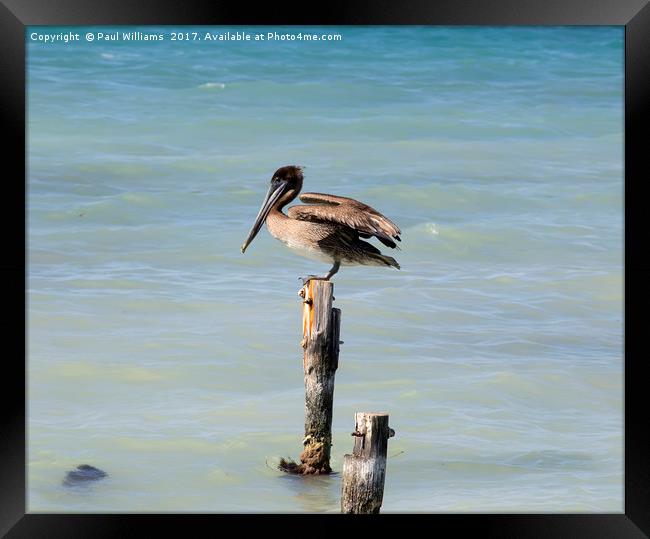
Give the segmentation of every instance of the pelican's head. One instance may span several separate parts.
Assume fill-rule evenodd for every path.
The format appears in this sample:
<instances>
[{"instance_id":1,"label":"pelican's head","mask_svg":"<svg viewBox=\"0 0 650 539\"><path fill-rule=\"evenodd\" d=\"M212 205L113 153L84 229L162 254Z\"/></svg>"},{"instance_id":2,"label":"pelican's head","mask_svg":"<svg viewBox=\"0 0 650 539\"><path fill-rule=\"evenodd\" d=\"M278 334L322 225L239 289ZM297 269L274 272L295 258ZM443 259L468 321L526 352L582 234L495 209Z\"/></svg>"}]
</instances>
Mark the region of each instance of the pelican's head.
<instances>
[{"instance_id":1,"label":"pelican's head","mask_svg":"<svg viewBox=\"0 0 650 539\"><path fill-rule=\"evenodd\" d=\"M287 165L276 170L271 179L269 188L257 216L246 240L242 246L241 251L243 253L256 236L272 208L275 207L281 208L295 198L302 188L303 176L303 166Z\"/></svg>"}]
</instances>

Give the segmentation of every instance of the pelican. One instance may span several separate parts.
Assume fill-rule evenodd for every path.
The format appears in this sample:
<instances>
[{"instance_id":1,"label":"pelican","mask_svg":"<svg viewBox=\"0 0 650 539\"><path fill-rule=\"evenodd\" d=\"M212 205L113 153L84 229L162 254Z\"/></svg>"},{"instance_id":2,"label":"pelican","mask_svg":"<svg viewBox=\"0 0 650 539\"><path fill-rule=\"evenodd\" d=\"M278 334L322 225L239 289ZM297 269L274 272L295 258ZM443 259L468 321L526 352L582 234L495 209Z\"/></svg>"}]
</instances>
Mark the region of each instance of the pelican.
<instances>
[{"instance_id":1,"label":"pelican","mask_svg":"<svg viewBox=\"0 0 650 539\"><path fill-rule=\"evenodd\" d=\"M273 174L268 191L252 227L241 249L243 254L265 222L270 234L302 256L330 263L332 267L325 276L310 275L303 279L304 284L311 279L328 280L337 273L341 265L369 265L401 268L394 258L383 254L373 245L359 238L374 237L389 248L398 248L394 240L401 241L399 227L371 207L351 198L319 193L303 193L298 197L306 204L289 207L286 214L281 210L297 197L303 187L303 167L288 165L280 168Z\"/></svg>"}]
</instances>

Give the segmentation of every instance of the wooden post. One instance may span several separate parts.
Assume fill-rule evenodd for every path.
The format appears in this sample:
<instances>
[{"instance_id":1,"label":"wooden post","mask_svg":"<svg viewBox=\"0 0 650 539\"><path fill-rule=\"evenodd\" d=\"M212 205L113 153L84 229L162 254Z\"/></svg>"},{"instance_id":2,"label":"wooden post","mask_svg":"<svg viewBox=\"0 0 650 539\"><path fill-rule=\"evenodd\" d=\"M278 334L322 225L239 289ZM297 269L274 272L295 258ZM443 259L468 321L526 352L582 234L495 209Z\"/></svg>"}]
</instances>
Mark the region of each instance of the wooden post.
<instances>
[{"instance_id":1,"label":"wooden post","mask_svg":"<svg viewBox=\"0 0 650 539\"><path fill-rule=\"evenodd\" d=\"M300 292L303 302L303 338L301 344L304 350L303 362L305 386L305 433L303 441L304 448L300 458L300 464L281 459L279 467L283 471L305 475L331 473L330 452L332 441L331 429L335 372L338 366L340 323L341 314L340 309L332 308L333 292L333 285L330 281L320 280L310 280Z\"/></svg>"},{"instance_id":2,"label":"wooden post","mask_svg":"<svg viewBox=\"0 0 650 539\"><path fill-rule=\"evenodd\" d=\"M388 438L394 436L395 432L388 426L389 414L356 412L355 417L355 430L352 434L355 438L354 446L352 455L346 454L344 458L341 501L341 513L375 514L379 513L382 503L385 478Z\"/></svg>"}]
</instances>

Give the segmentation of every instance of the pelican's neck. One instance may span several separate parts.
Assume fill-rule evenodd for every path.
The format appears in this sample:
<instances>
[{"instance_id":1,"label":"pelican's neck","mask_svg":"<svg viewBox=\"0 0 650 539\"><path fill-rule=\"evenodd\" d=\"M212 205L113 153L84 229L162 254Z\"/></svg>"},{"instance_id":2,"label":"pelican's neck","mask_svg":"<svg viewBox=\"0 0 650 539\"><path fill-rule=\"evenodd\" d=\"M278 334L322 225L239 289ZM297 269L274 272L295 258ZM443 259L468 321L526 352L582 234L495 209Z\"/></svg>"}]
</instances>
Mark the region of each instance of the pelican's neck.
<instances>
[{"instance_id":1,"label":"pelican's neck","mask_svg":"<svg viewBox=\"0 0 650 539\"><path fill-rule=\"evenodd\" d=\"M283 208L295 199L300 192L300 188L292 188L283 194L272 207L269 213L269 219L273 214L277 218L283 218L288 219L288 217L282 212Z\"/></svg>"},{"instance_id":2,"label":"pelican's neck","mask_svg":"<svg viewBox=\"0 0 650 539\"><path fill-rule=\"evenodd\" d=\"M291 226L291 219L282 211L285 206L295 199L301 189L290 189L279 198L277 202L273 205L266 218L266 224L268 229L272 236L286 243Z\"/></svg>"},{"instance_id":3,"label":"pelican's neck","mask_svg":"<svg viewBox=\"0 0 650 539\"><path fill-rule=\"evenodd\" d=\"M289 201L282 204L276 203L269 212L266 219L266 227L272 236L286 243L291 223L290 224L291 219L287 215L282 212L282 209Z\"/></svg>"},{"instance_id":4,"label":"pelican's neck","mask_svg":"<svg viewBox=\"0 0 650 539\"><path fill-rule=\"evenodd\" d=\"M275 204L271 209L266 219L266 223L267 227L274 237L278 237L276 230L278 230L277 227L281 227L283 223L289 221L290 219L282 210L284 206L290 202L290 200L282 204Z\"/></svg>"}]
</instances>

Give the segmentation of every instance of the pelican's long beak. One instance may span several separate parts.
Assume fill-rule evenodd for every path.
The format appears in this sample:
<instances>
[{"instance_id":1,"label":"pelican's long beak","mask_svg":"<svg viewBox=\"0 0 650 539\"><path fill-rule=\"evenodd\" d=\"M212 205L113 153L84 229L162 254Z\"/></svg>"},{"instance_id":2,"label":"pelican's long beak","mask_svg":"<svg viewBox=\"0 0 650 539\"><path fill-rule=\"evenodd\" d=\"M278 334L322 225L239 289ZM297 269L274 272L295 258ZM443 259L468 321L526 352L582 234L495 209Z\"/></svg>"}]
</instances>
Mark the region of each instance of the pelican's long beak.
<instances>
[{"instance_id":1,"label":"pelican's long beak","mask_svg":"<svg viewBox=\"0 0 650 539\"><path fill-rule=\"evenodd\" d=\"M272 182L268 190L264 200L253 225L246 240L240 249L243 254L250 243L251 243L259 231L266 219L271 209L286 190L288 182L284 181L280 181L278 182Z\"/></svg>"}]
</instances>

